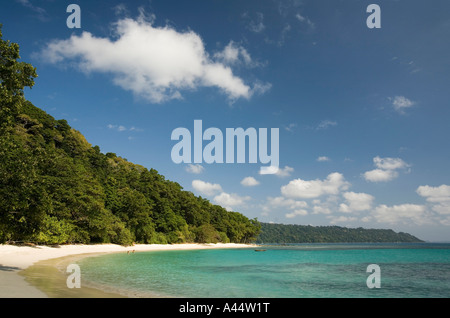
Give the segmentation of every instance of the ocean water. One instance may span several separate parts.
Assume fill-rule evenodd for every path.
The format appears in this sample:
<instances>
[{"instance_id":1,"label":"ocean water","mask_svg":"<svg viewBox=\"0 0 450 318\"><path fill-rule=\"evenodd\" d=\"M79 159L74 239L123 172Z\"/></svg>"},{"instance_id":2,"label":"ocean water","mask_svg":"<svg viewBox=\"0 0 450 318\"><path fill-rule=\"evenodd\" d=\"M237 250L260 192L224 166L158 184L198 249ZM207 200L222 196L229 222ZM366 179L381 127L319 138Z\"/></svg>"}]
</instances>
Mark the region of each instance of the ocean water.
<instances>
[{"instance_id":1,"label":"ocean water","mask_svg":"<svg viewBox=\"0 0 450 318\"><path fill-rule=\"evenodd\" d=\"M224 298L370 298L374 297L389 298L430 297L437 298L450 298L450 244L303 244L282 246L278 245L267 245L262 247L265 251L256 252L254 248L175 251L164 251L111 254L102 256L86 258L79 261L83 281L89 281L104 287L127 291L142 296L150 294L160 297ZM368 288L367 281L372 272L366 272L369 264L377 264L380 270L379 275L380 288Z\"/></svg>"}]
</instances>

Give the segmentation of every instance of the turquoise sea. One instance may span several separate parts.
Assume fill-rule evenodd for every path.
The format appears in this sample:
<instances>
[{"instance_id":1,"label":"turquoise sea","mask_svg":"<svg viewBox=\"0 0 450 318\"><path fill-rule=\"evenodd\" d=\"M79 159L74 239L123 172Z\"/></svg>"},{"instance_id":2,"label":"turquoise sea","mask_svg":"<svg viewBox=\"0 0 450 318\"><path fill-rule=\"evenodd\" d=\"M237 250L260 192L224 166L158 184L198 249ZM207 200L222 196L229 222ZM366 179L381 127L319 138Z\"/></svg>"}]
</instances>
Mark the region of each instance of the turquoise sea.
<instances>
[{"instance_id":1,"label":"turquoise sea","mask_svg":"<svg viewBox=\"0 0 450 318\"><path fill-rule=\"evenodd\" d=\"M82 282L88 281L104 288L121 290L144 296L150 294L162 297L217 298L354 298L370 298L374 297L389 298L450 298L450 244L428 243L420 244L316 244L270 245L260 246L266 251L255 251L255 248L175 251L163 251L111 254L83 259L78 262L82 275ZM380 270L379 274L380 288L369 288L366 282L371 272L366 272L369 264L377 264Z\"/></svg>"}]
</instances>

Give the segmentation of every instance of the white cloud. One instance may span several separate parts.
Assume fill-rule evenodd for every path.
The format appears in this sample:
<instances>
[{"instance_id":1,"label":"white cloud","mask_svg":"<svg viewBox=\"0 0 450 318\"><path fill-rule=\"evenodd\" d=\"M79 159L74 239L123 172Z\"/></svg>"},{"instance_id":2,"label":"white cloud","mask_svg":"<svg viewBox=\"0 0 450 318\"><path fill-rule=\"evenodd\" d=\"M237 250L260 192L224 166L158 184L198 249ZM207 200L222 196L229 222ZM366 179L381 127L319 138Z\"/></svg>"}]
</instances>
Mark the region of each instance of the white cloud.
<instances>
[{"instance_id":1,"label":"white cloud","mask_svg":"<svg viewBox=\"0 0 450 318\"><path fill-rule=\"evenodd\" d=\"M410 166L406 162L399 158L382 158L378 156L373 159L374 165L378 168L373 170L365 172L363 175L366 181L375 182L384 182L392 180L398 177L398 173L396 170L408 168Z\"/></svg>"},{"instance_id":2,"label":"white cloud","mask_svg":"<svg viewBox=\"0 0 450 318\"><path fill-rule=\"evenodd\" d=\"M285 217L288 218L293 218L297 216L304 216L308 215L308 212L306 210L302 209L297 209L299 210L294 210L293 212L285 214Z\"/></svg>"},{"instance_id":3,"label":"white cloud","mask_svg":"<svg viewBox=\"0 0 450 318\"><path fill-rule=\"evenodd\" d=\"M304 201L289 199L282 196L276 197L268 197L265 203L261 206L263 213L262 211L261 215L268 216L270 212L280 212L280 210L291 210L288 212L285 215L286 218L293 218L297 216L304 216L308 214L308 210L304 209L308 207L308 203Z\"/></svg>"},{"instance_id":4,"label":"white cloud","mask_svg":"<svg viewBox=\"0 0 450 318\"><path fill-rule=\"evenodd\" d=\"M203 180L193 180L192 183L192 187L197 191L205 195L212 195L223 190L219 184L214 184L202 181Z\"/></svg>"},{"instance_id":5,"label":"white cloud","mask_svg":"<svg viewBox=\"0 0 450 318\"><path fill-rule=\"evenodd\" d=\"M143 131L142 129L134 127L134 126L130 128L129 129L122 125L118 125L108 124L107 127L108 129L117 130L119 132L130 131L134 131L138 132Z\"/></svg>"},{"instance_id":6,"label":"white cloud","mask_svg":"<svg viewBox=\"0 0 450 318\"><path fill-rule=\"evenodd\" d=\"M322 205L317 205L313 207L313 214L324 214L328 215L332 213L331 209L329 207Z\"/></svg>"},{"instance_id":7,"label":"white cloud","mask_svg":"<svg viewBox=\"0 0 450 318\"><path fill-rule=\"evenodd\" d=\"M185 170L190 173L196 174L200 174L204 171L204 167L202 165L198 164L188 164L190 165L186 166Z\"/></svg>"},{"instance_id":8,"label":"white cloud","mask_svg":"<svg viewBox=\"0 0 450 318\"><path fill-rule=\"evenodd\" d=\"M432 202L450 202L450 186L444 184L438 187L432 187L427 185L425 186L419 186L416 191L420 196L425 197L427 201Z\"/></svg>"},{"instance_id":9,"label":"white cloud","mask_svg":"<svg viewBox=\"0 0 450 318\"><path fill-rule=\"evenodd\" d=\"M265 175L267 174L272 175L276 174L281 170L278 167L274 166L268 166L270 167L265 167L265 169L260 169L258 173L261 175Z\"/></svg>"},{"instance_id":10,"label":"white cloud","mask_svg":"<svg viewBox=\"0 0 450 318\"><path fill-rule=\"evenodd\" d=\"M294 170L294 168L287 166L283 167L285 168L279 168L276 174L277 176L282 177L287 177L291 175L291 174Z\"/></svg>"},{"instance_id":11,"label":"white cloud","mask_svg":"<svg viewBox=\"0 0 450 318\"><path fill-rule=\"evenodd\" d=\"M339 211L345 213L350 213L356 211L362 211L371 209L374 198L373 196L365 193L346 192L342 194L346 200L346 204L342 203L341 205L340 203Z\"/></svg>"},{"instance_id":12,"label":"white cloud","mask_svg":"<svg viewBox=\"0 0 450 318\"><path fill-rule=\"evenodd\" d=\"M232 41L230 41L228 45L221 51L214 54L214 58L219 61L225 64L231 65L239 63L243 63L245 65L249 67L254 67L259 65L259 63L254 62L249 54L245 48L237 44Z\"/></svg>"},{"instance_id":13,"label":"white cloud","mask_svg":"<svg viewBox=\"0 0 450 318\"><path fill-rule=\"evenodd\" d=\"M128 15L129 12L125 4L121 3L123 4L119 4L112 8L112 9L116 15Z\"/></svg>"},{"instance_id":14,"label":"white cloud","mask_svg":"<svg viewBox=\"0 0 450 318\"><path fill-rule=\"evenodd\" d=\"M229 194L225 192L223 192L213 198L214 202L220 205L226 209L230 211L232 211L233 210L235 206L239 206L243 204L247 201L251 199L252 198L248 196L242 197L236 194Z\"/></svg>"},{"instance_id":15,"label":"white cloud","mask_svg":"<svg viewBox=\"0 0 450 318\"><path fill-rule=\"evenodd\" d=\"M341 215L342 216L334 217L336 216L331 216L327 217L330 219L330 224L345 223L356 221L358 219L355 217L350 217Z\"/></svg>"},{"instance_id":16,"label":"white cloud","mask_svg":"<svg viewBox=\"0 0 450 318\"><path fill-rule=\"evenodd\" d=\"M241 52L241 48L236 46L235 45L232 41L223 49L225 50L222 51L214 54L215 58L224 62L228 64L232 64L237 62L238 60L239 62L239 57Z\"/></svg>"},{"instance_id":17,"label":"white cloud","mask_svg":"<svg viewBox=\"0 0 450 318\"><path fill-rule=\"evenodd\" d=\"M326 194L338 194L342 190L346 190L350 184L345 180L342 174L335 172L328 175L326 179L322 181L318 179L309 181L306 181L301 179L297 179L290 181L288 185L283 186L281 189L282 194L287 197L294 198L316 198Z\"/></svg>"},{"instance_id":18,"label":"white cloud","mask_svg":"<svg viewBox=\"0 0 450 318\"><path fill-rule=\"evenodd\" d=\"M83 32L81 36L73 35L68 40L55 40L47 44L40 54L44 59L52 63L72 62L82 71L87 73L94 72L109 74L116 85L154 103L161 103L174 99L180 99L182 90L194 90L200 87L216 87L228 96L231 101L241 98L249 99L255 93L262 93L260 82L252 88L240 78L234 75L230 67L219 62L211 59L200 36L192 31L179 32L170 26L160 27L153 26L154 16L147 19L141 11L140 17L136 20L125 18L118 20L114 25L115 39L96 37L88 32ZM238 55L245 61L251 57L241 47ZM233 46L227 57L233 59Z\"/></svg>"},{"instance_id":19,"label":"white cloud","mask_svg":"<svg viewBox=\"0 0 450 318\"><path fill-rule=\"evenodd\" d=\"M404 168L408 167L408 164L401 159L399 158L381 158L378 156L373 159L373 160L376 167L381 169L388 170L392 170Z\"/></svg>"},{"instance_id":20,"label":"white cloud","mask_svg":"<svg viewBox=\"0 0 450 318\"><path fill-rule=\"evenodd\" d=\"M294 170L294 168L287 166L286 166L283 168L278 168L273 166L269 166L266 170L261 170L260 169L259 174L274 174L278 176L279 177L287 177L291 175L291 174ZM275 171L276 169L276 173Z\"/></svg>"},{"instance_id":21,"label":"white cloud","mask_svg":"<svg viewBox=\"0 0 450 318\"><path fill-rule=\"evenodd\" d=\"M241 182L242 185L250 187L252 186L256 186L260 184L255 178L251 177L248 177L244 178Z\"/></svg>"},{"instance_id":22,"label":"white cloud","mask_svg":"<svg viewBox=\"0 0 450 318\"><path fill-rule=\"evenodd\" d=\"M268 209L275 208L273 209L282 208L287 208L293 210L302 208L306 208L308 206L307 202L290 199L280 196L276 197L269 197L267 198L267 202L264 206L263 209Z\"/></svg>"},{"instance_id":23,"label":"white cloud","mask_svg":"<svg viewBox=\"0 0 450 318\"><path fill-rule=\"evenodd\" d=\"M411 222L418 225L422 225L430 223L427 213L426 207L422 205L412 204L403 204L401 205L388 206L386 205L380 205L376 207L372 214L376 221L380 223L397 224L402 223L407 224Z\"/></svg>"},{"instance_id":24,"label":"white cloud","mask_svg":"<svg viewBox=\"0 0 450 318\"><path fill-rule=\"evenodd\" d=\"M395 179L398 175L399 174L395 171L389 170L376 169L369 171L365 172L363 176L367 181L376 182L384 182L389 181Z\"/></svg>"},{"instance_id":25,"label":"white cloud","mask_svg":"<svg viewBox=\"0 0 450 318\"><path fill-rule=\"evenodd\" d=\"M390 99L395 110L401 114L403 114L405 113L405 109L407 109L415 105L415 102L414 102L407 98L403 96L395 96L394 98L390 98Z\"/></svg>"},{"instance_id":26,"label":"white cloud","mask_svg":"<svg viewBox=\"0 0 450 318\"><path fill-rule=\"evenodd\" d=\"M330 161L330 158L326 156L319 156L316 160L319 162L325 162Z\"/></svg>"},{"instance_id":27,"label":"white cloud","mask_svg":"<svg viewBox=\"0 0 450 318\"><path fill-rule=\"evenodd\" d=\"M268 83L264 83L258 80L256 80L253 85L251 92L252 95L261 95L265 93L271 89L272 85L273 84Z\"/></svg>"},{"instance_id":28,"label":"white cloud","mask_svg":"<svg viewBox=\"0 0 450 318\"><path fill-rule=\"evenodd\" d=\"M328 215L327 218L329 218L336 211L338 211L338 204L340 200L341 199L339 195L335 194L330 194L322 200L317 199L313 199L312 202L313 205L312 210L312 214L319 215L317 214Z\"/></svg>"},{"instance_id":29,"label":"white cloud","mask_svg":"<svg viewBox=\"0 0 450 318\"><path fill-rule=\"evenodd\" d=\"M432 210L440 215L450 215L450 202L443 202L445 203L437 204L436 204L432 206Z\"/></svg>"},{"instance_id":30,"label":"white cloud","mask_svg":"<svg viewBox=\"0 0 450 318\"><path fill-rule=\"evenodd\" d=\"M416 191L419 195L426 198L427 202L430 202L432 211L436 212L440 216L446 216L450 215L450 186L444 184L438 187L434 187L426 185L427 186L419 186ZM450 218L445 219L441 219L439 220L442 224L450 222Z\"/></svg>"}]
</instances>

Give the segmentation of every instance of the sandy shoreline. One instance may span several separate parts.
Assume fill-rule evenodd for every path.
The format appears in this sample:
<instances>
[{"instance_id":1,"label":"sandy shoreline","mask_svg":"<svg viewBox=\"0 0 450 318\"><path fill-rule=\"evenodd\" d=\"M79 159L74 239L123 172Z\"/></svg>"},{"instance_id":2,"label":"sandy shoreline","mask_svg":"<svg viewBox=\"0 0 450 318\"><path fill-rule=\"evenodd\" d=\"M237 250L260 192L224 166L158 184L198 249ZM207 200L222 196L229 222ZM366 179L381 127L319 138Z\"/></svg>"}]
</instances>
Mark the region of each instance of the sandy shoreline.
<instances>
[{"instance_id":1,"label":"sandy shoreline","mask_svg":"<svg viewBox=\"0 0 450 318\"><path fill-rule=\"evenodd\" d=\"M154 244L148 245L138 245L126 247L112 244L102 244L98 245L65 245L58 247L39 246L33 247L28 246L0 245L0 298L44 298L53 297L52 293L45 292L32 285L27 281L25 273L29 274L30 271L38 272L40 276L40 286L45 286L51 288L56 282L51 280L61 273L57 268L57 264L61 264L64 258L72 256L80 257L93 256L104 253L131 252L177 250L210 249L217 248L247 248L254 245L242 244L185 244L163 245ZM109 294L100 292L96 295L94 290L89 290L81 297L90 297L90 295L97 297L121 297L116 294ZM45 275L49 275L47 282ZM60 277L58 283L62 280Z\"/></svg>"}]
</instances>

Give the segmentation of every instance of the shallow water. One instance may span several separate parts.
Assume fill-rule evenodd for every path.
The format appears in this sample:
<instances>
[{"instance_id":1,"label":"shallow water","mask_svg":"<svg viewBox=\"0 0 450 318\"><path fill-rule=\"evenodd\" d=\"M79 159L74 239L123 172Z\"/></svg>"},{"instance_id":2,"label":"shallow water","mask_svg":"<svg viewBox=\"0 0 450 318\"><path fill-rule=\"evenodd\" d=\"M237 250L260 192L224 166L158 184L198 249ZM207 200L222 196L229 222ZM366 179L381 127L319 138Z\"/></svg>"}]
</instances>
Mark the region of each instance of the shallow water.
<instances>
[{"instance_id":1,"label":"shallow water","mask_svg":"<svg viewBox=\"0 0 450 318\"><path fill-rule=\"evenodd\" d=\"M242 298L263 298L352 297L362 298L375 297L391 298L416 297L450 297L450 244L425 244L305 244L282 246L277 245L260 247L266 251L256 252L254 248L142 252L131 254L122 253L82 259L78 262L82 272L82 279L110 288L129 291L135 294L150 294L161 297ZM366 272L369 264L377 264L380 268L380 288L368 288L366 282L371 273Z\"/></svg>"}]
</instances>

